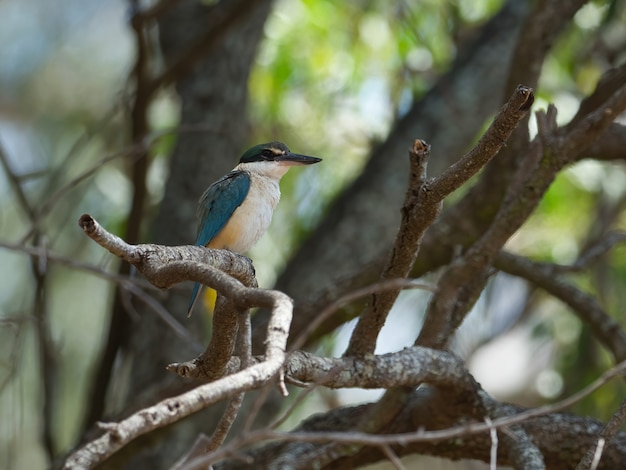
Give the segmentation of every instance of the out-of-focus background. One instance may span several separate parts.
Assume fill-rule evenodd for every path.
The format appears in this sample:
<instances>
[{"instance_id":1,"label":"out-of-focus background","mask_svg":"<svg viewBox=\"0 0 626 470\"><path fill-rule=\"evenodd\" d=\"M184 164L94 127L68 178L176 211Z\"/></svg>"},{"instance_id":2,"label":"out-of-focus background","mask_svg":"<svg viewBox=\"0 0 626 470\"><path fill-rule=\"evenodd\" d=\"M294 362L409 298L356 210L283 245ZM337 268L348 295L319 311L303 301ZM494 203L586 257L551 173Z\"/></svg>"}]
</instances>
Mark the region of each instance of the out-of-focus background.
<instances>
[{"instance_id":1,"label":"out-of-focus background","mask_svg":"<svg viewBox=\"0 0 626 470\"><path fill-rule=\"evenodd\" d=\"M127 156L132 146L128 101L134 92L131 77L137 54L136 39L130 24L132 2L117 0L3 0L0 4L0 410L0 468L41 469L78 442L90 400L88 390L106 341L115 284L105 273L115 275L119 262L82 234L76 222L82 213L90 213L112 233L124 234L134 189ZM385 139L395 122L447 72L461 45L473 39L473 32L497 13L504 3L496 0L414 2L279 0L271 6L251 69L247 91L247 132L240 137L241 147L275 138L286 141L297 152L325 157L323 164L290 173L283 182L283 198L267 236L251 251L261 286L271 286L301 240L324 216L328 203L362 171L372 146ZM456 349L466 356L478 381L496 397L532 405L576 390L610 364L608 356L594 344L580 322L560 305L518 279L497 275L458 335ZM626 173L623 165L585 160L561 173L534 216L510 242L511 249L550 262L569 263L577 258L601 210L620 210L615 228L625 229ZM555 103L559 122L567 122L577 110L581 97L591 92L610 61L619 62L626 39L624 2L594 1L583 6L544 62L534 110ZM157 94L149 109L149 163L141 241L153 240L150 228L163 197L169 172L169 159L177 138L181 109L176 89L167 86ZM581 275L575 282L602 297L623 323L626 300L626 251L619 247L591 274ZM412 344L414 333L404 338L403 308L425 302L425 294L413 293L402 295L379 343L381 353ZM581 412L605 419L612 411L624 385L611 385L579 404ZM339 403L370 399L373 392L347 390L314 394L302 414ZM320 346L335 354L342 354L348 337L350 323ZM179 244L192 243L196 226L181 229L188 234ZM234 167L239 154L231 154Z\"/></svg>"}]
</instances>

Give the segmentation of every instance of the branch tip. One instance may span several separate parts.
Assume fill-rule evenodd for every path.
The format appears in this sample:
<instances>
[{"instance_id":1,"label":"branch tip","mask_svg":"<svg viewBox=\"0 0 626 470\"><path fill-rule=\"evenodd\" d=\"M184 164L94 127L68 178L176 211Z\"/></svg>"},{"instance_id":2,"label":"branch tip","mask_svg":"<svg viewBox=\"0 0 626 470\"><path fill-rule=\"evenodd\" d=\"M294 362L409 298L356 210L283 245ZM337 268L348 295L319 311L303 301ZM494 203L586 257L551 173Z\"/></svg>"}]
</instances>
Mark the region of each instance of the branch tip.
<instances>
[{"instance_id":1,"label":"branch tip","mask_svg":"<svg viewBox=\"0 0 626 470\"><path fill-rule=\"evenodd\" d=\"M531 107L534 102L534 90L530 87L525 86L520 84L515 91L520 94L525 95L525 101L518 107L519 111L528 111Z\"/></svg>"},{"instance_id":2,"label":"branch tip","mask_svg":"<svg viewBox=\"0 0 626 470\"><path fill-rule=\"evenodd\" d=\"M91 232L94 230L95 226L95 220L88 214L84 214L80 217L78 222L83 231L87 232Z\"/></svg>"},{"instance_id":3,"label":"branch tip","mask_svg":"<svg viewBox=\"0 0 626 470\"><path fill-rule=\"evenodd\" d=\"M413 146L411 150L411 153L415 154L419 154L427 152L431 151L430 150L430 145L425 141L421 139L416 139L413 144Z\"/></svg>"}]
</instances>

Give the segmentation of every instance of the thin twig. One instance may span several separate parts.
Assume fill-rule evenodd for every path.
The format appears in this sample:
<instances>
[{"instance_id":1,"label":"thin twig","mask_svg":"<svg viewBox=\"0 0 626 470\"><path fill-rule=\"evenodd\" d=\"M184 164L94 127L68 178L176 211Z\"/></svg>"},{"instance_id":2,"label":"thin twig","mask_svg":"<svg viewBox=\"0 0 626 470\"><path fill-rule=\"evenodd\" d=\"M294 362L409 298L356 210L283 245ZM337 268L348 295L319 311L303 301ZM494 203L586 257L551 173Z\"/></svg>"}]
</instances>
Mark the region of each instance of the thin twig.
<instances>
[{"instance_id":1,"label":"thin twig","mask_svg":"<svg viewBox=\"0 0 626 470\"><path fill-rule=\"evenodd\" d=\"M187 343L191 345L191 347L199 353L203 350L202 345L199 341L198 338L191 334L188 329L184 326L159 302L152 296L148 294L133 283L128 282L124 284L124 288L133 294L137 298L144 302L173 332Z\"/></svg>"},{"instance_id":2,"label":"thin twig","mask_svg":"<svg viewBox=\"0 0 626 470\"><path fill-rule=\"evenodd\" d=\"M147 289L157 291L159 289L143 279L127 275L123 275L107 272L102 268L91 264L83 263L71 258L57 254L47 250L44 252L39 248L20 244L16 244L0 241L0 248L8 249L13 251L22 252L29 255L39 257L45 257L46 262L51 262L81 271L87 272L103 279L118 283L131 283L143 289Z\"/></svg>"},{"instance_id":3,"label":"thin twig","mask_svg":"<svg viewBox=\"0 0 626 470\"><path fill-rule=\"evenodd\" d=\"M492 421L489 417L485 417L485 424L490 427L489 431L491 443L490 452L490 460L489 464L490 466L490 470L496 470L497 468L498 439L497 430L493 425Z\"/></svg>"},{"instance_id":4,"label":"thin twig","mask_svg":"<svg viewBox=\"0 0 626 470\"><path fill-rule=\"evenodd\" d=\"M597 445L594 454L593 460L591 465L590 470L597 470L598 467L601 459L604 448L606 441L602 438L600 438L597 443Z\"/></svg>"},{"instance_id":5,"label":"thin twig","mask_svg":"<svg viewBox=\"0 0 626 470\"><path fill-rule=\"evenodd\" d=\"M0 141L0 162L6 174L10 184L22 208L27 215L31 223L36 219L36 214L24 191L16 174L12 169L5 152L4 147Z\"/></svg>"},{"instance_id":6,"label":"thin twig","mask_svg":"<svg viewBox=\"0 0 626 470\"><path fill-rule=\"evenodd\" d=\"M272 389L273 385L268 385L263 388L259 392L257 397L254 401L247 415L243 425L241 433L246 434L249 432L257 418L262 407L265 403Z\"/></svg>"},{"instance_id":7,"label":"thin twig","mask_svg":"<svg viewBox=\"0 0 626 470\"><path fill-rule=\"evenodd\" d=\"M389 445L381 445L380 447L383 452L396 470L407 470L400 459Z\"/></svg>"},{"instance_id":8,"label":"thin twig","mask_svg":"<svg viewBox=\"0 0 626 470\"><path fill-rule=\"evenodd\" d=\"M322 376L317 380L307 384L306 389L301 392L297 397L283 413L280 417L270 424L270 429L276 429L286 421L300 404L305 400L307 396L317 388L328 383L332 380L342 371L342 367L336 367L330 370L327 374Z\"/></svg>"},{"instance_id":9,"label":"thin twig","mask_svg":"<svg viewBox=\"0 0 626 470\"><path fill-rule=\"evenodd\" d=\"M140 154L144 146L140 144L135 144L106 156L96 162L77 176L65 184L56 191L48 196L36 210L36 216L28 230L21 238L20 243L26 243L40 227L47 215L49 215L56 204L64 198L67 194L81 183L92 176L106 164L119 158L130 157L131 160Z\"/></svg>"}]
</instances>

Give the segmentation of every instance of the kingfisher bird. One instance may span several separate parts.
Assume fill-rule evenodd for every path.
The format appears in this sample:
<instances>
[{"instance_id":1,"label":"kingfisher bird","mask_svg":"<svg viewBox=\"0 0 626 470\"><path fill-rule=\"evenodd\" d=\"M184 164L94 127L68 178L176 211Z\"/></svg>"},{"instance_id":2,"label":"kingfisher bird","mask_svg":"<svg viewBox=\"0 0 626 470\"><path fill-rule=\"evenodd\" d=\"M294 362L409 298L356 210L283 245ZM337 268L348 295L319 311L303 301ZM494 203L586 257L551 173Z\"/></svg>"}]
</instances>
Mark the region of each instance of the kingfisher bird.
<instances>
[{"instance_id":1,"label":"kingfisher bird","mask_svg":"<svg viewBox=\"0 0 626 470\"><path fill-rule=\"evenodd\" d=\"M280 191L279 182L291 166L308 165L320 162L320 158L292 153L284 143L275 141L252 147L243 154L235 168L211 185L200 198L197 210L198 223L196 245L217 249L227 249L234 252L243 253L249 250L262 236L270 224L273 212L280 199ZM201 284L195 283L188 309L188 316L192 312ZM216 295L215 291L211 290L211 307L213 309Z\"/></svg>"}]
</instances>

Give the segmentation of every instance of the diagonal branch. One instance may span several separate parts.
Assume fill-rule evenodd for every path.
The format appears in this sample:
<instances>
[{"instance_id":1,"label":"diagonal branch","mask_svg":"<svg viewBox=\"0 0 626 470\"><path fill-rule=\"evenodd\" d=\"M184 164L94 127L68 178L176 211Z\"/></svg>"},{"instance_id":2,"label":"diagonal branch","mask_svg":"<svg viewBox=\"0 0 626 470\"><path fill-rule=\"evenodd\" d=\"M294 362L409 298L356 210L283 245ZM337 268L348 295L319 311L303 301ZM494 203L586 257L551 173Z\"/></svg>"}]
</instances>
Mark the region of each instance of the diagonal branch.
<instances>
[{"instance_id":1,"label":"diagonal branch","mask_svg":"<svg viewBox=\"0 0 626 470\"><path fill-rule=\"evenodd\" d=\"M453 333L463 320L478 298L490 274L493 262L504 244L527 219L534 210L560 170L574 161L582 152L611 126L613 121L626 107L626 85L619 89L597 109L585 117L558 129L555 122L556 114L554 108L550 107L547 113L537 113L539 134L531 144L528 157L535 162L532 169L520 169L524 176L515 187L516 191L509 190L507 196L490 227L468 250L466 254L454 261L440 279L438 290L432 298L428 308L424 325L416 343L425 346L439 348L445 347L451 339Z\"/></svg>"},{"instance_id":2,"label":"diagonal branch","mask_svg":"<svg viewBox=\"0 0 626 470\"><path fill-rule=\"evenodd\" d=\"M464 184L498 153L518 123L527 113L534 100L533 89L520 85L497 115L489 128L473 149L439 176L430 181L426 180L426 164L431 148L423 141L417 140L410 152L411 160L410 180L403 207L401 224L390 256L382 275L383 279L406 277L414 264L424 232L434 222L440 211L443 199ZM400 290L396 289L373 294L370 304L362 314L351 337L349 346L344 355L349 356L356 356L374 352L378 335Z\"/></svg>"},{"instance_id":3,"label":"diagonal branch","mask_svg":"<svg viewBox=\"0 0 626 470\"><path fill-rule=\"evenodd\" d=\"M64 465L63 469L92 468L97 464L102 462L138 437L154 430L176 422L233 395L262 387L275 377L283 363L287 336L285 332L281 344L268 345L265 361L235 374L224 377L216 381L196 388L186 393L162 401L153 406L143 409L120 422L103 425L105 432L102 436L88 443L69 456ZM283 321L290 320L292 308L291 301L283 294L273 291L265 291L266 303L275 303L273 313Z\"/></svg>"},{"instance_id":4,"label":"diagonal branch","mask_svg":"<svg viewBox=\"0 0 626 470\"><path fill-rule=\"evenodd\" d=\"M534 101L534 93L532 88L519 84L506 104L502 107L485 133L471 150L448 168L438 177L430 183L429 190L435 193L434 197L442 200L448 195L459 188L495 157L505 145L508 139L520 121L526 116Z\"/></svg>"},{"instance_id":5,"label":"diagonal branch","mask_svg":"<svg viewBox=\"0 0 626 470\"><path fill-rule=\"evenodd\" d=\"M416 140L410 152L410 174L409 185L402 210L401 226L387 264L382 274L382 279L403 278L407 276L418 252L421 239L425 230L437 217L441 209L441 200L430 200L430 194L425 186L426 182L426 168L427 160L430 154L430 146L421 140ZM400 292L400 289L389 289L374 293L368 306L361 315L350 340L345 356L359 356L374 352L378 335L392 306Z\"/></svg>"}]
</instances>

